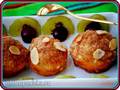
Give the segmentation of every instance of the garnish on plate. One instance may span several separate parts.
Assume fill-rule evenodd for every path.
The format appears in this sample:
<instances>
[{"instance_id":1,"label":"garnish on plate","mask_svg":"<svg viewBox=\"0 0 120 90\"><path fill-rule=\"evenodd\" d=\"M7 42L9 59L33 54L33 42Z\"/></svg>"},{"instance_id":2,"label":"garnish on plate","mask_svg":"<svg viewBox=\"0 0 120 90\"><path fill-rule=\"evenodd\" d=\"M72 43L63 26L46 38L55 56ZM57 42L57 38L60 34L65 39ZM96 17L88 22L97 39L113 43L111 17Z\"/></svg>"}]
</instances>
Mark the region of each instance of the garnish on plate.
<instances>
[{"instance_id":1,"label":"garnish on plate","mask_svg":"<svg viewBox=\"0 0 120 90\"><path fill-rule=\"evenodd\" d=\"M54 78L59 79L65 79L76 78L75 76L71 75L59 75Z\"/></svg>"},{"instance_id":2,"label":"garnish on plate","mask_svg":"<svg viewBox=\"0 0 120 90\"><path fill-rule=\"evenodd\" d=\"M21 76L23 77L19 77L18 80L33 80L34 78L30 76Z\"/></svg>"},{"instance_id":3,"label":"garnish on plate","mask_svg":"<svg viewBox=\"0 0 120 90\"><path fill-rule=\"evenodd\" d=\"M90 77L92 78L109 78L109 76L104 74L97 74L99 75L94 75Z\"/></svg>"},{"instance_id":4,"label":"garnish on plate","mask_svg":"<svg viewBox=\"0 0 120 90\"><path fill-rule=\"evenodd\" d=\"M24 18L19 18L15 20L14 21L10 26L9 29L9 34L14 37L19 36L21 35L24 42L29 43L30 43L32 39L39 35L41 32L41 26L37 20L33 18L29 17L22 17Z\"/></svg>"}]
</instances>

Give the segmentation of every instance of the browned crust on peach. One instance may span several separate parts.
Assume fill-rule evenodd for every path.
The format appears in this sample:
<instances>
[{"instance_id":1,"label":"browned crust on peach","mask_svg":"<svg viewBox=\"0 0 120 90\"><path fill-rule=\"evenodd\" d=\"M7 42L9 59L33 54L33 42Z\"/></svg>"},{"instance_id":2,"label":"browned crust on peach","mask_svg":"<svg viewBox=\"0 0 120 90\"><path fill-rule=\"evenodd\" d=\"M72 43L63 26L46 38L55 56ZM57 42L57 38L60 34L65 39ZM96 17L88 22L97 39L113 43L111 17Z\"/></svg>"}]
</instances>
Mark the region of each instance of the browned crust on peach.
<instances>
[{"instance_id":1,"label":"browned crust on peach","mask_svg":"<svg viewBox=\"0 0 120 90\"><path fill-rule=\"evenodd\" d=\"M31 44L33 44L29 47L32 49L34 47L36 47L38 51L39 55L39 63L36 65L35 65L30 61L29 63L32 70L32 71L36 72L36 73L41 75L48 76L54 75L62 71L66 68L67 56L67 50L65 51L61 51L55 48L54 46L54 42L57 41L59 41L53 38L50 38L49 42L42 42L42 39L46 37L47 36L41 36L39 37L34 39ZM38 41L39 43L39 44L37 43Z\"/></svg>"},{"instance_id":2,"label":"browned crust on peach","mask_svg":"<svg viewBox=\"0 0 120 90\"><path fill-rule=\"evenodd\" d=\"M3 45L4 49L3 47L3 76L6 77L11 77L16 75L22 71L23 70L24 70L27 60L27 55L28 57L29 52L19 41L15 40L8 36L7 36L3 38L4 47ZM19 47L20 53L21 51L20 55L16 55L12 54L9 50L9 48L12 44L13 45L17 47L18 49Z\"/></svg>"},{"instance_id":3,"label":"browned crust on peach","mask_svg":"<svg viewBox=\"0 0 120 90\"><path fill-rule=\"evenodd\" d=\"M113 62L115 58L115 50L110 50L109 45L110 40L112 40L112 38L113 38L111 34L107 33L108 34L103 34L99 35L95 32L97 31L89 31L89 30L85 32L80 34L75 38L71 46L71 55L74 61L74 64L79 67L84 69L89 72L95 73L99 73L107 70L111 67ZM104 51L105 53L105 55L101 58L98 60L96 60L93 56L94 51L98 49L100 49ZM81 37L82 35L82 39L79 41L77 41L79 37ZM75 46L73 44L76 43ZM77 57L80 56L80 58Z\"/></svg>"}]
</instances>

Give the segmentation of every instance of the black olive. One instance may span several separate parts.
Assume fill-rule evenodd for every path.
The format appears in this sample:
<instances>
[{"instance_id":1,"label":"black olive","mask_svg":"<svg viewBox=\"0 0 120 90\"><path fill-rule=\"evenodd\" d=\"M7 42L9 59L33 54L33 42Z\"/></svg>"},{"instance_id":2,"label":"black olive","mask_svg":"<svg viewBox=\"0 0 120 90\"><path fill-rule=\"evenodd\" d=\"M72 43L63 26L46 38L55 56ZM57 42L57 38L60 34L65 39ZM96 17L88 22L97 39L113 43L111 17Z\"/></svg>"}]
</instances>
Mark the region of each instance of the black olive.
<instances>
[{"instance_id":1,"label":"black olive","mask_svg":"<svg viewBox=\"0 0 120 90\"><path fill-rule=\"evenodd\" d=\"M55 28L52 32L52 34L55 39L59 39L61 42L65 40L66 40L66 39L68 36L68 32L67 28L65 28L61 22L57 22L59 23L56 23Z\"/></svg>"},{"instance_id":2,"label":"black olive","mask_svg":"<svg viewBox=\"0 0 120 90\"><path fill-rule=\"evenodd\" d=\"M102 28L100 24L101 23L96 22L92 22L90 23L86 26L85 31L88 30L102 30Z\"/></svg>"},{"instance_id":3,"label":"black olive","mask_svg":"<svg viewBox=\"0 0 120 90\"><path fill-rule=\"evenodd\" d=\"M26 43L31 43L32 39L36 37L37 35L37 31L32 27L30 25L24 24L21 32L22 40Z\"/></svg>"}]
</instances>

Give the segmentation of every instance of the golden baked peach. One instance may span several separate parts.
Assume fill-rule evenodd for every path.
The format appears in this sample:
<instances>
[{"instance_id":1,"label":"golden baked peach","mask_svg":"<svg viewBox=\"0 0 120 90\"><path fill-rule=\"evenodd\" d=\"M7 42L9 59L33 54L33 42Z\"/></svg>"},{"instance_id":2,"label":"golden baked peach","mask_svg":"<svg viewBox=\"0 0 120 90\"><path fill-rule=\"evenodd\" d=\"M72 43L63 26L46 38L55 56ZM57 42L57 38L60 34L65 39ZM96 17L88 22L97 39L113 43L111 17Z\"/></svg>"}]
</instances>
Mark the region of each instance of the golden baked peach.
<instances>
[{"instance_id":1,"label":"golden baked peach","mask_svg":"<svg viewBox=\"0 0 120 90\"><path fill-rule=\"evenodd\" d=\"M116 47L116 43L114 38L113 38L111 34L105 31L99 30L95 31L91 30L86 30L88 31L79 34L73 41L71 45L70 52L72 57L74 61L74 63L75 65L84 69L89 72L95 73L99 73L105 71L111 67L115 58L116 50L115 52Z\"/></svg>"},{"instance_id":2,"label":"golden baked peach","mask_svg":"<svg viewBox=\"0 0 120 90\"><path fill-rule=\"evenodd\" d=\"M59 40L52 38L49 37L44 35L42 35L38 37L33 39L29 49L30 49L30 59L31 57L30 65L31 69L37 73L41 75L47 76L54 75L64 70L66 66L67 58L67 49L63 46Z\"/></svg>"},{"instance_id":3,"label":"golden baked peach","mask_svg":"<svg viewBox=\"0 0 120 90\"><path fill-rule=\"evenodd\" d=\"M23 70L24 70L26 63L28 58L27 58L29 55L29 51L18 41L13 39L12 37L8 36L4 36L3 39L3 76L6 77L10 77L14 76L18 74Z\"/></svg>"}]
</instances>

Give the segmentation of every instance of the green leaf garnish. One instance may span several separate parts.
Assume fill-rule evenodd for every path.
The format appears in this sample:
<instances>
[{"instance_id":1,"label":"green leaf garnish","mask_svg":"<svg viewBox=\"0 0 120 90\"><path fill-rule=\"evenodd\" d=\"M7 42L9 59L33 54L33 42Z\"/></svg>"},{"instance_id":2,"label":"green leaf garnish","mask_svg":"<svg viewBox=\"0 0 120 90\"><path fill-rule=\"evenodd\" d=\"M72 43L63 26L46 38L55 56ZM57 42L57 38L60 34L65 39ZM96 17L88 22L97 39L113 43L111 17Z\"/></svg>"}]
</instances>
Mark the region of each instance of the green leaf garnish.
<instances>
[{"instance_id":1,"label":"green leaf garnish","mask_svg":"<svg viewBox=\"0 0 120 90\"><path fill-rule=\"evenodd\" d=\"M93 78L108 78L110 77L104 74L98 74L100 75L96 75L90 76Z\"/></svg>"},{"instance_id":2,"label":"green leaf garnish","mask_svg":"<svg viewBox=\"0 0 120 90\"><path fill-rule=\"evenodd\" d=\"M60 75L55 78L57 79L66 79L73 78L77 78L75 76L71 75Z\"/></svg>"},{"instance_id":3,"label":"green leaf garnish","mask_svg":"<svg viewBox=\"0 0 120 90\"><path fill-rule=\"evenodd\" d=\"M25 76L18 78L18 80L33 80L35 78L28 76Z\"/></svg>"}]
</instances>

